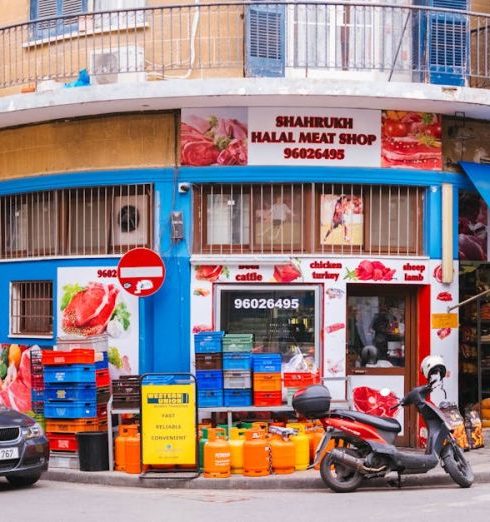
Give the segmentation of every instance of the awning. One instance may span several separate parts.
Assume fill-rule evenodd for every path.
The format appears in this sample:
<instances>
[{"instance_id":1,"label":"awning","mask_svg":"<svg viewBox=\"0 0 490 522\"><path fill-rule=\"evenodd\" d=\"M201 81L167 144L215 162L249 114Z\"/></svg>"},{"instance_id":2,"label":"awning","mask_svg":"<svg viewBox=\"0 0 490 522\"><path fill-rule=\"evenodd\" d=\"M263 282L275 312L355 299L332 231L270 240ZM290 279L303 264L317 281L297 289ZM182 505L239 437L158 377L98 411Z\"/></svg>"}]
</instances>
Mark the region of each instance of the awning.
<instances>
[{"instance_id":1,"label":"awning","mask_svg":"<svg viewBox=\"0 0 490 522\"><path fill-rule=\"evenodd\" d=\"M485 164L466 162L461 162L459 163L474 185L486 203L490 208L490 164Z\"/></svg>"}]
</instances>

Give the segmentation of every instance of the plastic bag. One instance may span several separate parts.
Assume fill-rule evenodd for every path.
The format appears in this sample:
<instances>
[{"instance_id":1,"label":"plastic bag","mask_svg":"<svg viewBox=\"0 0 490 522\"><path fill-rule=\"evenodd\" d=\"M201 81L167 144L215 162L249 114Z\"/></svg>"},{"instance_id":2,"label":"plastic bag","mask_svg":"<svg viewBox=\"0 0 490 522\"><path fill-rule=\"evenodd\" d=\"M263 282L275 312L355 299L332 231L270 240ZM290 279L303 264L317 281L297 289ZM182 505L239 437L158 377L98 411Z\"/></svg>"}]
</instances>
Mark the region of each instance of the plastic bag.
<instances>
[{"instance_id":1,"label":"plastic bag","mask_svg":"<svg viewBox=\"0 0 490 522\"><path fill-rule=\"evenodd\" d=\"M447 423L453 431L454 436L458 445L465 450L469 450L469 445L466 433L464 420L458 408L457 404L444 401L440 403L439 407L443 414Z\"/></svg>"},{"instance_id":2,"label":"plastic bag","mask_svg":"<svg viewBox=\"0 0 490 522\"><path fill-rule=\"evenodd\" d=\"M88 72L87 69L83 69L79 71L79 74L77 80L67 83L65 83L65 87L69 88L73 87L86 86L90 85L90 77Z\"/></svg>"},{"instance_id":3,"label":"plastic bag","mask_svg":"<svg viewBox=\"0 0 490 522\"><path fill-rule=\"evenodd\" d=\"M465 411L464 421L465 425L467 438L469 443L470 449L476 449L484 447L484 439L482 429L482 422L479 415L477 411L473 410Z\"/></svg>"},{"instance_id":4,"label":"plastic bag","mask_svg":"<svg viewBox=\"0 0 490 522\"><path fill-rule=\"evenodd\" d=\"M292 358L284 365L283 370L285 372L306 372L310 370L304 356L298 346L294 346L294 354Z\"/></svg>"}]
</instances>

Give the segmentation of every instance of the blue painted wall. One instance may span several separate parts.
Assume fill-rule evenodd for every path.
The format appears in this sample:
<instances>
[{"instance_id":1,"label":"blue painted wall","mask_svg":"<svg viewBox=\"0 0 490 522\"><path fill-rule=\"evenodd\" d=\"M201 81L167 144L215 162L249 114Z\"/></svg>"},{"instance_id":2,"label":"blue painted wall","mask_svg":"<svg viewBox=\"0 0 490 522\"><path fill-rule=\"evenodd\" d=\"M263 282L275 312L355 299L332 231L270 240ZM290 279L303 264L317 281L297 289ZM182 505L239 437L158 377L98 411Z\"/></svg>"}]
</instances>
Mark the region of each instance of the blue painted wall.
<instances>
[{"instance_id":1,"label":"blue painted wall","mask_svg":"<svg viewBox=\"0 0 490 522\"><path fill-rule=\"evenodd\" d=\"M178 183L231 182L320 182L393 184L396 179L402 185L424 186L431 187L428 191L424 237L426 251L431 258L441 258L441 182L454 184L456 205L458 188L472 189L465 176L455 174L429 171L347 168L297 167L205 167L207 168L149 169L93 172L37 177L0 183L0 195L72 187L107 185L118 183L154 183L156 208L155 216L156 246L166 264L166 279L161 290L152 297L140 299L140 372L165 371L188 371L190 366L190 264L192 229L192 192L182 194L178 192ZM56 311L56 279L58 267L93 266L116 266L118 261L117 256L93 259L87 258L5 262L0 264L0 342L15 342L28 344L53 345L56 337L48 340L9 338L9 282L17 280L53 280ZM183 211L185 239L181 241L172 241L170 215L172 211ZM455 218L455 238L457 238L457 219ZM457 241L455 241L455 257L457 257ZM54 333L57 327L55 316Z\"/></svg>"}]
</instances>

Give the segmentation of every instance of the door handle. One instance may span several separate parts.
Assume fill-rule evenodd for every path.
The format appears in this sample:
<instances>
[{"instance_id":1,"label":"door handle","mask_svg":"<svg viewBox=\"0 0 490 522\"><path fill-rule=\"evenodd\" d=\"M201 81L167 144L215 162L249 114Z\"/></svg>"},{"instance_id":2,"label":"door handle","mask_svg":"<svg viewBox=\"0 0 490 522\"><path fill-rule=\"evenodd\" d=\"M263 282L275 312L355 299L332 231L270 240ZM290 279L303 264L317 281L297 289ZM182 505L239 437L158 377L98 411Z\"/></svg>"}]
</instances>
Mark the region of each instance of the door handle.
<instances>
[{"instance_id":1,"label":"door handle","mask_svg":"<svg viewBox=\"0 0 490 522\"><path fill-rule=\"evenodd\" d=\"M355 374L359 375L363 375L366 374L366 370L356 369L354 369L352 373Z\"/></svg>"}]
</instances>

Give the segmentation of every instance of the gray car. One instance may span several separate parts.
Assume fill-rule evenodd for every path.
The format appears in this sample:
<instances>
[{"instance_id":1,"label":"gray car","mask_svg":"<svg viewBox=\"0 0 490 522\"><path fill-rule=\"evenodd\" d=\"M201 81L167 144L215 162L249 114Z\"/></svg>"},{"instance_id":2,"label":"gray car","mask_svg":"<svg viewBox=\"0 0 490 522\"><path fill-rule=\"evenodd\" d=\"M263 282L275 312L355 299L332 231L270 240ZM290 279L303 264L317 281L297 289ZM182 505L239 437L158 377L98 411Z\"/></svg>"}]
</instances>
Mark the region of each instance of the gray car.
<instances>
[{"instance_id":1,"label":"gray car","mask_svg":"<svg viewBox=\"0 0 490 522\"><path fill-rule=\"evenodd\" d=\"M31 485L38 481L43 471L47 470L49 457L49 444L39 424L26 415L0 406L0 477L4 476L13 486L26 486Z\"/></svg>"}]
</instances>

